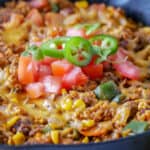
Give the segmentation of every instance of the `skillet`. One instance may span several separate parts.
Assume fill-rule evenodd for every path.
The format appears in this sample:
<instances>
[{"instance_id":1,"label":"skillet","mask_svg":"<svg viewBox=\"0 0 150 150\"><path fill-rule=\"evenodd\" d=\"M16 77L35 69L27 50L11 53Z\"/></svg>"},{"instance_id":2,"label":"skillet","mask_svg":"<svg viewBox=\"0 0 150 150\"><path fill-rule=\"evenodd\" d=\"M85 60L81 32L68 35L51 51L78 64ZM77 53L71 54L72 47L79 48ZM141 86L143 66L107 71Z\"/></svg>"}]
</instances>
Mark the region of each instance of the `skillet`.
<instances>
[{"instance_id":1,"label":"skillet","mask_svg":"<svg viewBox=\"0 0 150 150\"><path fill-rule=\"evenodd\" d=\"M114 140L105 142L97 143L82 144L72 145L33 145L27 146L25 145L17 147L14 146L0 145L0 150L67 150L113 150L138 150L150 150L150 131L147 131L147 132L140 134L132 136L126 138L122 138L118 140ZM117 6L121 7L125 10L127 15L131 17L135 20L143 23L146 25L150 25L150 1L148 0L89 0L90 3L98 3L103 2L109 5ZM2 4L7 0L0 0L0 5L4 5ZM76 0L71 0L74 1Z\"/></svg>"}]
</instances>

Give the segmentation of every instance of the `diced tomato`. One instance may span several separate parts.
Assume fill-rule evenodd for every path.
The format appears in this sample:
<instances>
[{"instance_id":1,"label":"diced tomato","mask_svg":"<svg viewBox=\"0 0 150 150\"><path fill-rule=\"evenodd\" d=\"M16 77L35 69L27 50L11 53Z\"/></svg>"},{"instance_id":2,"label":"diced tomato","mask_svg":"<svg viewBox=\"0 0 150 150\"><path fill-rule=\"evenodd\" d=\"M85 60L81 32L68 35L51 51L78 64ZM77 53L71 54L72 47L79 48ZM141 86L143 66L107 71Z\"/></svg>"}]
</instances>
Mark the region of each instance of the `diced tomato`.
<instances>
[{"instance_id":1,"label":"diced tomato","mask_svg":"<svg viewBox=\"0 0 150 150\"><path fill-rule=\"evenodd\" d=\"M50 57L45 57L44 59L40 61L42 64L47 65L52 65L50 64L58 59Z\"/></svg>"},{"instance_id":2,"label":"diced tomato","mask_svg":"<svg viewBox=\"0 0 150 150\"><path fill-rule=\"evenodd\" d=\"M97 57L95 55L95 58L94 56L92 60L87 66L83 67L82 68L83 72L91 79L98 79L102 77L103 73L103 64L95 64L95 61Z\"/></svg>"},{"instance_id":3,"label":"diced tomato","mask_svg":"<svg viewBox=\"0 0 150 150\"><path fill-rule=\"evenodd\" d=\"M114 68L123 76L130 79L136 80L140 79L140 69L131 62L130 61L126 61L126 62L118 64L114 64Z\"/></svg>"},{"instance_id":4,"label":"diced tomato","mask_svg":"<svg viewBox=\"0 0 150 150\"><path fill-rule=\"evenodd\" d=\"M125 50L121 49L119 49L117 53L111 58L113 60L117 62L113 64L113 65L116 70L117 71L124 77L131 79L136 80L140 79L140 68L133 64L131 61L127 60L126 61L127 53Z\"/></svg>"},{"instance_id":5,"label":"diced tomato","mask_svg":"<svg viewBox=\"0 0 150 150\"><path fill-rule=\"evenodd\" d=\"M87 83L88 79L88 77L82 72L81 68L77 67L74 67L69 73L65 74L62 80L62 86L67 89L69 90L70 89L74 86L83 85Z\"/></svg>"},{"instance_id":6,"label":"diced tomato","mask_svg":"<svg viewBox=\"0 0 150 150\"><path fill-rule=\"evenodd\" d=\"M28 84L33 82L37 79L35 79L37 67L35 63L33 62L31 57L24 56L20 56L19 60L18 69L18 79L20 82L20 83L24 84Z\"/></svg>"},{"instance_id":7,"label":"diced tomato","mask_svg":"<svg viewBox=\"0 0 150 150\"><path fill-rule=\"evenodd\" d=\"M56 60L58 61L54 61L51 65L52 74L55 76L62 76L70 71L73 67L74 66L65 60Z\"/></svg>"},{"instance_id":8,"label":"diced tomato","mask_svg":"<svg viewBox=\"0 0 150 150\"><path fill-rule=\"evenodd\" d=\"M124 48L119 48L116 54L109 56L109 59L112 60L117 61L121 61L122 60L123 62L123 58L124 59L128 56L128 52L123 49Z\"/></svg>"},{"instance_id":9,"label":"diced tomato","mask_svg":"<svg viewBox=\"0 0 150 150\"><path fill-rule=\"evenodd\" d=\"M62 79L59 77L49 76L47 76L42 79L41 80L42 84L43 82L44 88L46 93L52 93L59 94L62 86Z\"/></svg>"},{"instance_id":10,"label":"diced tomato","mask_svg":"<svg viewBox=\"0 0 150 150\"><path fill-rule=\"evenodd\" d=\"M38 80L46 76L51 75L51 72L50 65L46 65L39 63L38 66L37 74L38 78Z\"/></svg>"},{"instance_id":11,"label":"diced tomato","mask_svg":"<svg viewBox=\"0 0 150 150\"><path fill-rule=\"evenodd\" d=\"M42 15L40 13L37 9L32 9L27 16L27 19L31 21L33 23L38 26L42 26L44 24Z\"/></svg>"},{"instance_id":12,"label":"diced tomato","mask_svg":"<svg viewBox=\"0 0 150 150\"><path fill-rule=\"evenodd\" d=\"M26 86L26 91L29 97L32 98L37 98L44 95L44 85L42 83L38 82L36 83L31 83Z\"/></svg>"},{"instance_id":13,"label":"diced tomato","mask_svg":"<svg viewBox=\"0 0 150 150\"><path fill-rule=\"evenodd\" d=\"M48 0L31 0L30 3L31 7L39 9L41 9L47 6L48 4Z\"/></svg>"},{"instance_id":14,"label":"diced tomato","mask_svg":"<svg viewBox=\"0 0 150 150\"><path fill-rule=\"evenodd\" d=\"M83 29L70 28L69 30L68 28L66 35L69 36L77 36L86 37L85 32Z\"/></svg>"}]
</instances>

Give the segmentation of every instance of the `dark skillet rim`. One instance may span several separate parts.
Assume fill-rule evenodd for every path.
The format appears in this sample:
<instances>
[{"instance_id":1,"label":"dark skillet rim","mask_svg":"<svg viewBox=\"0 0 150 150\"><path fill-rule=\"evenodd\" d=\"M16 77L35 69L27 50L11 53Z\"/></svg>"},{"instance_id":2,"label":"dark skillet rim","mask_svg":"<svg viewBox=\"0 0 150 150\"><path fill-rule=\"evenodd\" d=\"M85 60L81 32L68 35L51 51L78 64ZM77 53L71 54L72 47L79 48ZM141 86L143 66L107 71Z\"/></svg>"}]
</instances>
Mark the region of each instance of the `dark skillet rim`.
<instances>
[{"instance_id":1,"label":"dark skillet rim","mask_svg":"<svg viewBox=\"0 0 150 150\"><path fill-rule=\"evenodd\" d=\"M131 142L137 139L148 136L150 135L150 131L146 131L146 132L138 134L136 134L131 136L125 137L127 138L122 138L115 140L106 141L97 143L91 143L93 142L86 144L65 144L67 145L63 144L38 144L28 145L12 146L0 144L0 148L5 148L3 149L8 148L30 148L28 147L33 148L49 148L47 147L56 148L77 148L91 146L95 146L93 145L98 146L98 145L100 146L108 144L109 146L109 144L113 144L127 142Z\"/></svg>"}]
</instances>

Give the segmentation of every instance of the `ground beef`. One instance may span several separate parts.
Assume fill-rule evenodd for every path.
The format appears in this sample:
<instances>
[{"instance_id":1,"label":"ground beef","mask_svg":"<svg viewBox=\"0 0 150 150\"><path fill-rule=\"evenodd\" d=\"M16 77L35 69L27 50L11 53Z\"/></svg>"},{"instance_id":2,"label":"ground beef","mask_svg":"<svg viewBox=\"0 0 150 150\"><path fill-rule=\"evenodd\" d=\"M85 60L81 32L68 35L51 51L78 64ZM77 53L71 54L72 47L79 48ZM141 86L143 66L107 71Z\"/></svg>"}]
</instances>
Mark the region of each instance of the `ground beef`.
<instances>
[{"instance_id":1,"label":"ground beef","mask_svg":"<svg viewBox=\"0 0 150 150\"><path fill-rule=\"evenodd\" d=\"M27 136L29 133L31 129L32 123L30 119L28 118L21 118L21 119L17 121L13 127L11 129L14 133L19 132L25 133L23 134L25 135Z\"/></svg>"},{"instance_id":2,"label":"ground beef","mask_svg":"<svg viewBox=\"0 0 150 150\"><path fill-rule=\"evenodd\" d=\"M102 101L88 108L84 111L78 115L78 118L82 120L83 119L93 119L97 122L102 121L106 121L112 119L112 118L115 114L116 108L111 107L111 105L109 105L108 101Z\"/></svg>"}]
</instances>

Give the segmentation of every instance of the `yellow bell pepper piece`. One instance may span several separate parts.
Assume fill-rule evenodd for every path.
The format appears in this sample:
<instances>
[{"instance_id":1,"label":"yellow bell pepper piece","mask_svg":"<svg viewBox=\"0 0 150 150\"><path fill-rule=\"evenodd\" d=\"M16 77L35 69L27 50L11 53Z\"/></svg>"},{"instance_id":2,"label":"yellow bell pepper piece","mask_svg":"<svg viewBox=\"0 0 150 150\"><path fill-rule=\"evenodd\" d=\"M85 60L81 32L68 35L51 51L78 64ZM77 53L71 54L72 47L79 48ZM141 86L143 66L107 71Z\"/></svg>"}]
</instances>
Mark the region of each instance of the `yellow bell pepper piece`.
<instances>
[{"instance_id":1,"label":"yellow bell pepper piece","mask_svg":"<svg viewBox=\"0 0 150 150\"><path fill-rule=\"evenodd\" d=\"M17 132L12 138L13 141L15 145L20 145L24 143L25 141L25 137L23 133L21 132Z\"/></svg>"},{"instance_id":2,"label":"yellow bell pepper piece","mask_svg":"<svg viewBox=\"0 0 150 150\"><path fill-rule=\"evenodd\" d=\"M90 127L94 126L95 122L96 121L92 120L88 119L90 120L83 120L82 123L84 127Z\"/></svg>"},{"instance_id":3,"label":"yellow bell pepper piece","mask_svg":"<svg viewBox=\"0 0 150 150\"><path fill-rule=\"evenodd\" d=\"M85 102L81 99L79 99L75 101L73 105L73 108L80 108L85 109L86 107Z\"/></svg>"},{"instance_id":4,"label":"yellow bell pepper piece","mask_svg":"<svg viewBox=\"0 0 150 150\"><path fill-rule=\"evenodd\" d=\"M79 8L87 8L88 6L88 2L85 0L81 0L83 1L77 1L75 4L76 7Z\"/></svg>"},{"instance_id":5,"label":"yellow bell pepper piece","mask_svg":"<svg viewBox=\"0 0 150 150\"><path fill-rule=\"evenodd\" d=\"M89 142L89 138L88 137L84 137L82 140L82 143L86 143L85 144Z\"/></svg>"},{"instance_id":6,"label":"yellow bell pepper piece","mask_svg":"<svg viewBox=\"0 0 150 150\"><path fill-rule=\"evenodd\" d=\"M71 99L67 99L63 101L62 102L62 108L67 111L72 110L72 107L73 103Z\"/></svg>"},{"instance_id":7,"label":"yellow bell pepper piece","mask_svg":"<svg viewBox=\"0 0 150 150\"><path fill-rule=\"evenodd\" d=\"M20 118L18 117L20 116L14 116L14 117L7 121L6 126L9 130Z\"/></svg>"},{"instance_id":8,"label":"yellow bell pepper piece","mask_svg":"<svg viewBox=\"0 0 150 150\"><path fill-rule=\"evenodd\" d=\"M59 131L58 130L54 130L52 131L51 132L51 137L52 141L54 144L58 144L59 142Z\"/></svg>"}]
</instances>

